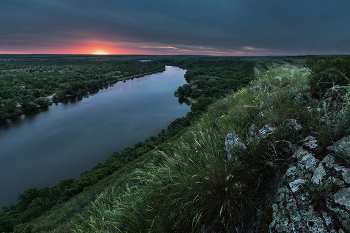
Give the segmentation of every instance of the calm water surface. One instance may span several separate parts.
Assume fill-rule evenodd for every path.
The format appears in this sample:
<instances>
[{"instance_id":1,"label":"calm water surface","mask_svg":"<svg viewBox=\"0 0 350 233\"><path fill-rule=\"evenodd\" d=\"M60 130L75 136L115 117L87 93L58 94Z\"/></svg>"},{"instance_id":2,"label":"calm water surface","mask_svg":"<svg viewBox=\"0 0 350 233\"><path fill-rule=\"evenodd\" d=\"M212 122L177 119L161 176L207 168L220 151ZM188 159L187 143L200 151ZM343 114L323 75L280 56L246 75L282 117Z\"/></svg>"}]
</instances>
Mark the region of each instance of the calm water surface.
<instances>
[{"instance_id":1,"label":"calm water surface","mask_svg":"<svg viewBox=\"0 0 350 233\"><path fill-rule=\"evenodd\" d=\"M109 154L120 151L127 146L131 147L135 144L151 136L155 136L177 118L185 116L191 107L184 104L180 105L174 94L175 90L186 82L184 78L185 71L179 68L167 66L165 72L151 75L136 79L118 83L95 94L81 100L64 104L52 105L49 110L34 114L23 115L10 120L0 121L0 207L15 203L17 196L28 188L57 185L60 180L70 178L78 178L81 173L92 168L96 164L103 163Z\"/></svg>"}]
</instances>

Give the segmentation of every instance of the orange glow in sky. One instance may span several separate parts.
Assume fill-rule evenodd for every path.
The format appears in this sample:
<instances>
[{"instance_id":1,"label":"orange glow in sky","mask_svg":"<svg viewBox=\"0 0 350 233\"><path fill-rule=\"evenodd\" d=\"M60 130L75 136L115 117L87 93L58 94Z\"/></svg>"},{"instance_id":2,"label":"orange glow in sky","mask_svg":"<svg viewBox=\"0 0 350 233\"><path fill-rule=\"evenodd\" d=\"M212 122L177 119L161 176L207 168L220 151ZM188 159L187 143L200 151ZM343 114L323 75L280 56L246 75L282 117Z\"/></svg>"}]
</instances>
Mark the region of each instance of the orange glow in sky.
<instances>
[{"instance_id":1,"label":"orange glow in sky","mask_svg":"<svg viewBox=\"0 0 350 233\"><path fill-rule=\"evenodd\" d=\"M119 55L132 54L136 54L140 52L136 49L124 48L120 46L110 45L107 44L110 42L102 41L99 43L95 43L91 44L87 43L83 43L79 46L74 46L70 47L70 50L75 54L83 54L102 55Z\"/></svg>"},{"instance_id":2,"label":"orange glow in sky","mask_svg":"<svg viewBox=\"0 0 350 233\"><path fill-rule=\"evenodd\" d=\"M148 53L144 51L137 48L133 48L129 45L117 45L108 41L82 41L77 44L70 44L51 47L47 46L40 47L32 46L25 47L23 46L19 48L12 48L10 47L6 49L0 48L0 54L70 54L103 55L118 55L137 54L141 54Z\"/></svg>"},{"instance_id":3,"label":"orange glow in sky","mask_svg":"<svg viewBox=\"0 0 350 233\"><path fill-rule=\"evenodd\" d=\"M121 43L117 44L109 41L97 40L92 40L90 41L82 41L78 44L71 45L67 44L66 46L62 45L59 47L30 47L23 49L23 47L19 48L22 50L16 50L9 48L9 51L0 50L0 54L74 54L97 55L142 55L149 54L147 55L184 54L190 54L222 56L228 55L235 56L258 55L262 56L268 54L265 49L250 47L252 46L244 46L241 51L218 51L212 48L207 48L195 46L182 48L178 48L174 46L138 44L135 45L127 43Z\"/></svg>"},{"instance_id":4,"label":"orange glow in sky","mask_svg":"<svg viewBox=\"0 0 350 233\"><path fill-rule=\"evenodd\" d=\"M96 50L91 53L94 55L107 55L111 53L104 51L106 50Z\"/></svg>"}]
</instances>

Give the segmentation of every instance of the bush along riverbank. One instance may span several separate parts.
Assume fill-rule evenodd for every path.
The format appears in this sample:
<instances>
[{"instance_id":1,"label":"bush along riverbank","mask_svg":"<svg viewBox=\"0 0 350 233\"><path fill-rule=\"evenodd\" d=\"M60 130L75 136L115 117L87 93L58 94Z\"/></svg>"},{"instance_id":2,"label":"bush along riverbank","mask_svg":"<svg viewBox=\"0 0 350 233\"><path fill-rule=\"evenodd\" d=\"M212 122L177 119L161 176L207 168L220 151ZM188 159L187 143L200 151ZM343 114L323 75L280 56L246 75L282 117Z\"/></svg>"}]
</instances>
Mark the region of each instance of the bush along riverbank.
<instances>
[{"instance_id":1,"label":"bush along riverbank","mask_svg":"<svg viewBox=\"0 0 350 233\"><path fill-rule=\"evenodd\" d=\"M27 112L49 107L53 102L57 103L66 101L69 99L75 100L78 95L84 95L98 91L100 89L118 81L164 71L165 69L164 65L155 61L147 62L139 62L137 56L109 56L105 57L101 56L92 56L52 55L43 56L39 55L1 55L0 60L0 120Z\"/></svg>"},{"instance_id":2,"label":"bush along riverbank","mask_svg":"<svg viewBox=\"0 0 350 233\"><path fill-rule=\"evenodd\" d=\"M154 158L159 158L158 162L150 160L142 167L136 168L127 181L126 186L119 188L112 185L102 192L92 204L89 212L83 212L61 229L79 232L269 232L316 232L320 231L333 232L349 232L349 195L350 183L348 174L350 158L349 149L350 90L348 85L337 86L337 82L331 87L324 90L324 95L316 97L312 95L316 87L311 83L320 74L306 68L300 69L289 66L276 68L258 74L256 79L247 86L212 105L207 112L178 138L165 143L151 153Z\"/></svg>"}]
</instances>

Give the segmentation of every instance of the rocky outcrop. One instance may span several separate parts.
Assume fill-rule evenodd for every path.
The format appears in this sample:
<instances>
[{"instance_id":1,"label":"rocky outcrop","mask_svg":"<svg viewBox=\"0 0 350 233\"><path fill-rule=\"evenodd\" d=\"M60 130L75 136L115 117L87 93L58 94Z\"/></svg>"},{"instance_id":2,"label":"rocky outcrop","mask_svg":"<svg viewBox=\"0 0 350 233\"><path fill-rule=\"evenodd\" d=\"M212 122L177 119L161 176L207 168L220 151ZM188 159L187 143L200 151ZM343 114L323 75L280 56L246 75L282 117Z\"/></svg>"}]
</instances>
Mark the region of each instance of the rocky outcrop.
<instances>
[{"instance_id":1,"label":"rocky outcrop","mask_svg":"<svg viewBox=\"0 0 350 233\"><path fill-rule=\"evenodd\" d=\"M350 232L350 136L345 137L326 148L326 153L321 156L315 153L319 148L318 141L314 136L309 136L300 141L299 145L288 144L290 148L294 148L294 152L286 170L284 174L276 175L273 188L265 199L265 203L258 208L272 211L258 211L254 225L258 226L262 223L262 219L267 217L268 221L266 229L263 231L257 227L251 232L329 232ZM247 147L237 135L232 133L227 135L225 142L229 160L243 162L234 152L233 147L237 150L245 150ZM253 125L248 135L251 141L274 133L274 128L271 126L265 126L258 131ZM298 131L301 127L296 121L291 120L291 127Z\"/></svg>"},{"instance_id":2,"label":"rocky outcrop","mask_svg":"<svg viewBox=\"0 0 350 233\"><path fill-rule=\"evenodd\" d=\"M279 182L279 187L273 199L272 204L273 211L272 220L269 226L271 232L346 232L350 231L350 180L349 178L350 170L343 165L343 160L339 157L338 150L342 151L350 149L350 144L345 143L349 137L344 138L337 142L327 148L328 153L321 159L316 158L312 150L318 147L316 139L310 136L303 140L303 145L299 147L293 155L296 159Z\"/></svg>"},{"instance_id":3,"label":"rocky outcrop","mask_svg":"<svg viewBox=\"0 0 350 233\"><path fill-rule=\"evenodd\" d=\"M244 137L230 132L225 139L225 146L227 157L227 163L234 162L241 170L246 169L253 171L262 167L272 173L271 178L264 180L265 185L260 192L254 207L257 211L255 216L245 222L245 227L237 226L233 232L333 232L350 232L350 137L348 128L350 120L350 96L349 87L336 85L331 88L323 89L315 99L313 93L309 91L303 91L299 93L293 93L296 104L304 104L312 101L312 106L307 105L308 116L316 118L315 122L309 123L303 118L297 118L302 124L295 119L283 119L281 124L277 126L270 123L268 115L273 110L265 111L266 107L257 112L258 116L264 122L256 122L248 127ZM318 133L317 128L327 131L327 136L341 138L333 141L323 138L326 136ZM315 136L321 135L322 139ZM245 185L249 186L249 180ZM256 126L260 123L260 127Z\"/></svg>"}]
</instances>

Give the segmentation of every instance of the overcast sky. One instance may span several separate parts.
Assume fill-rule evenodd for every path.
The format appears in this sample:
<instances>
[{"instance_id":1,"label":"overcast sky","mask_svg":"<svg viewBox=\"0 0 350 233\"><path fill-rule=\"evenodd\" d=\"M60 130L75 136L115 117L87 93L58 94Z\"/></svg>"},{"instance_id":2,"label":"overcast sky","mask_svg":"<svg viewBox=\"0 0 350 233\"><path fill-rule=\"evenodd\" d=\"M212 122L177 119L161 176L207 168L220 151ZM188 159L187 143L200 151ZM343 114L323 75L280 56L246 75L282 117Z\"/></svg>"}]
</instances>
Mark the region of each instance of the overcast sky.
<instances>
[{"instance_id":1,"label":"overcast sky","mask_svg":"<svg viewBox=\"0 0 350 233\"><path fill-rule=\"evenodd\" d=\"M135 54L190 54L223 55L295 55L318 54L350 54L350 0L190 0L0 0L0 53L51 53L55 54L62 53L68 54L85 53Z\"/></svg>"}]
</instances>

